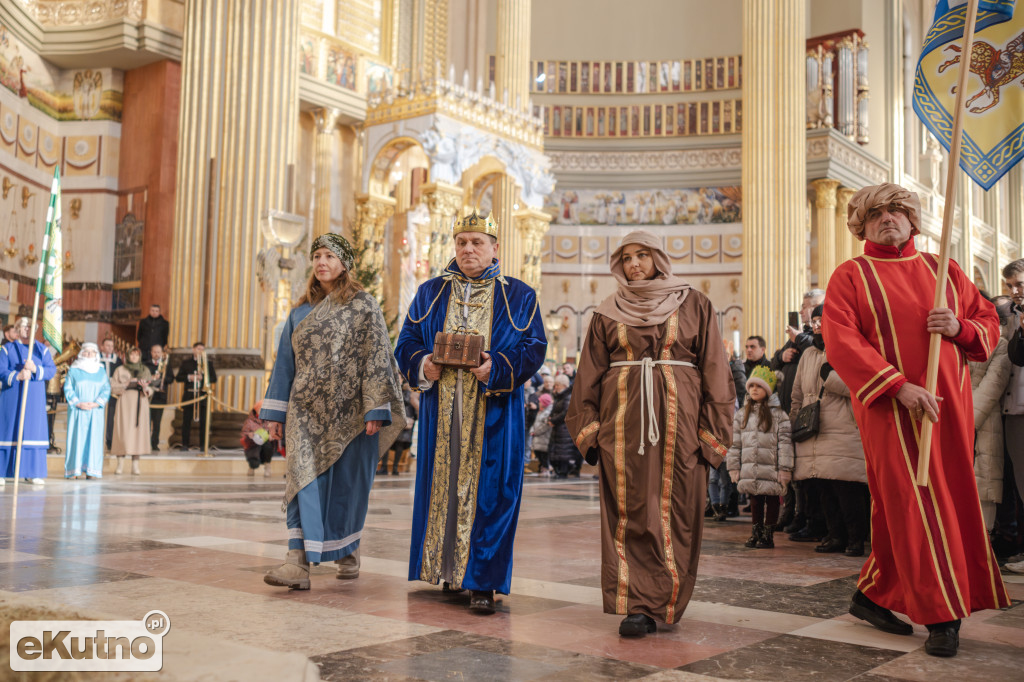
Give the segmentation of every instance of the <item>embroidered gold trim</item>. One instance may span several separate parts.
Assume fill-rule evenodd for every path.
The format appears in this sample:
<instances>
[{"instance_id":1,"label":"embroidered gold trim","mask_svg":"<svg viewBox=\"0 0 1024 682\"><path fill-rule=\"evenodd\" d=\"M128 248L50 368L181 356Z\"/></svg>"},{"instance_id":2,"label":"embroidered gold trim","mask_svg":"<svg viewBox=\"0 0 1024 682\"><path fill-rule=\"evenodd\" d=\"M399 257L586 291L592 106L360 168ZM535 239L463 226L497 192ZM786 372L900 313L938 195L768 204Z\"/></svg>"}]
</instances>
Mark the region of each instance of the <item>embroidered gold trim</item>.
<instances>
[{"instance_id":1,"label":"embroidered gold trim","mask_svg":"<svg viewBox=\"0 0 1024 682\"><path fill-rule=\"evenodd\" d=\"M412 319L410 314L407 313L407 318L411 323L418 324L424 320L430 313L434 305L440 297L443 292L445 287L450 283L446 280L442 285L434 299L431 303L426 312L422 317L416 320Z\"/></svg>"},{"instance_id":2,"label":"embroidered gold trim","mask_svg":"<svg viewBox=\"0 0 1024 682\"><path fill-rule=\"evenodd\" d=\"M535 298L535 304L529 319L524 327L521 328L517 326L512 318L506 291L506 286L502 283L501 289L506 307L506 311L510 324L515 330L520 332L525 331L531 326L534 317L539 306L539 300Z\"/></svg>"},{"instance_id":3,"label":"embroidered gold trim","mask_svg":"<svg viewBox=\"0 0 1024 682\"><path fill-rule=\"evenodd\" d=\"M619 560L616 597L616 614L626 614L629 583L629 569L625 554L625 534L627 522L625 453L625 431L624 420L627 403L627 386L629 367L625 366L620 369L617 388L618 407L616 412L615 431L615 479L617 522L614 540L615 549ZM625 324L618 323L617 328L619 345L626 351L628 361L634 361L634 354L628 342Z\"/></svg>"},{"instance_id":4,"label":"embroidered gold trim","mask_svg":"<svg viewBox=\"0 0 1024 682\"><path fill-rule=\"evenodd\" d=\"M469 559L471 533L475 516L484 434L486 404L484 387L469 371L463 374L459 472L455 492L458 498L455 546L452 550L454 557L453 585L461 586ZM439 385L439 415L436 438L430 508L425 530L421 579L435 584L441 580L444 551L444 532L447 520L451 463L451 429L459 370L444 367ZM482 280L469 280L471 301L481 303L468 309L468 325L464 325L461 317L463 309L453 303L460 294L452 285L444 329L452 333L462 326L471 326L483 330L485 350L489 350L493 306L485 303L493 300L494 279Z\"/></svg>"},{"instance_id":5,"label":"embroidered gold trim","mask_svg":"<svg viewBox=\"0 0 1024 682\"><path fill-rule=\"evenodd\" d=\"M671 508L678 405L678 392L672 367L665 365L661 365L666 387L665 408L665 437L662 449L663 460L661 507L660 511L666 567L671 575L672 585L671 596L666 607L666 622L670 623L674 622L674 610L678 597L680 586L678 571L675 561L671 533L672 521ZM666 330L666 340L660 357L664 360L672 359L672 349L678 334L678 312L670 316ZM656 415L651 414L651 418L656 420Z\"/></svg>"},{"instance_id":6,"label":"embroidered gold trim","mask_svg":"<svg viewBox=\"0 0 1024 682\"><path fill-rule=\"evenodd\" d=\"M597 421L593 421L582 429L577 436L575 443L578 449L584 440L593 433L599 430L601 424Z\"/></svg>"}]
</instances>

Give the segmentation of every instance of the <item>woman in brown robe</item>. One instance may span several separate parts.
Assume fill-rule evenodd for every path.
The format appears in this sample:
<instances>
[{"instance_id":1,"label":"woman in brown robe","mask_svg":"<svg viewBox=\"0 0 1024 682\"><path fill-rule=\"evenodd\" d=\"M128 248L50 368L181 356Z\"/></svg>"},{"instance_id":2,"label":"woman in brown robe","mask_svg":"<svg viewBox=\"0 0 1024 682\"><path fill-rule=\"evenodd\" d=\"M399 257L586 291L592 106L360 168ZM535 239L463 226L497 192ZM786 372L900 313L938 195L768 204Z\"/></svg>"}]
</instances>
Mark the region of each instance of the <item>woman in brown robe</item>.
<instances>
[{"instance_id":1,"label":"woman in brown robe","mask_svg":"<svg viewBox=\"0 0 1024 682\"><path fill-rule=\"evenodd\" d=\"M150 372L141 361L141 350L133 347L128 354L128 361L116 369L110 380L112 394L118 398L115 412L111 454L118 457L115 475L123 472L124 457L128 455L132 457L132 475L140 475L139 455L151 453L150 437L149 400L152 390L148 385L151 378Z\"/></svg>"},{"instance_id":2,"label":"woman in brown robe","mask_svg":"<svg viewBox=\"0 0 1024 682\"><path fill-rule=\"evenodd\" d=\"M643 230L628 234L611 258L611 270L619 283L618 290L596 309L583 347L567 419L574 442L590 463L599 463L600 479L603 611L627 616L618 628L621 636L641 636L656 630L656 622L677 623L691 596L697 571L709 468L720 464L731 442L731 421L735 396L731 374L711 301L671 273L671 264L659 238Z\"/></svg>"}]
</instances>

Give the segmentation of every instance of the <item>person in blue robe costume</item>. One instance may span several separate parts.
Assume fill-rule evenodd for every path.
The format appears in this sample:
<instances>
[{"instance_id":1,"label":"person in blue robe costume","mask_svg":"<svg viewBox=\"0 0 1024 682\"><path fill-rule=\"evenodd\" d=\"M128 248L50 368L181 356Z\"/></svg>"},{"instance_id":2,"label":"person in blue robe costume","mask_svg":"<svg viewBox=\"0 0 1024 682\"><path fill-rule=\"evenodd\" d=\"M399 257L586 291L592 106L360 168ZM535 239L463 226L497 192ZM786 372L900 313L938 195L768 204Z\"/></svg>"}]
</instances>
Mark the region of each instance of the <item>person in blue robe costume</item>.
<instances>
[{"instance_id":1,"label":"person in blue robe costume","mask_svg":"<svg viewBox=\"0 0 1024 682\"><path fill-rule=\"evenodd\" d=\"M63 389L68 408L65 478L74 478L84 474L89 478L101 478L103 465L105 420L104 406L109 400L111 389L104 366L99 362L99 349L95 343L84 343L75 362L71 366L65 379Z\"/></svg>"},{"instance_id":2,"label":"person in blue robe costume","mask_svg":"<svg viewBox=\"0 0 1024 682\"><path fill-rule=\"evenodd\" d=\"M0 469L6 479L15 477L17 444L21 402L24 382L17 377L25 367L29 352L28 344L31 338L30 319L22 317L14 326L19 339L4 344L0 351L0 381L2 385L0 392ZM50 353L44 344L38 341L34 345L32 355L34 368L29 379L24 425L20 472L20 476L33 483L42 483L47 475L46 453L49 446L49 435L46 414L46 382L56 374L56 368Z\"/></svg>"},{"instance_id":3,"label":"person in blue robe costume","mask_svg":"<svg viewBox=\"0 0 1024 682\"><path fill-rule=\"evenodd\" d=\"M406 426L400 380L382 313L375 299L349 276L355 261L349 244L338 234L318 236L311 248L313 271L305 295L284 323L272 374L259 417L272 423L271 438L285 441L287 473L285 499L289 549L286 563L263 576L267 584L295 589L310 589L309 564L336 561L339 579L358 577L358 551L377 461Z\"/></svg>"},{"instance_id":4,"label":"person in blue robe costume","mask_svg":"<svg viewBox=\"0 0 1024 682\"><path fill-rule=\"evenodd\" d=\"M456 256L441 275L422 284L414 297L394 351L401 371L411 386L421 389L417 468L410 556L409 579L444 584L447 590L471 589L470 609L480 613L494 612L493 591L506 594L510 591L513 546L524 476L525 426L523 386L543 364L547 342L535 292L526 283L499 273L497 228L492 218L472 213L455 226ZM474 333L484 336L484 363L478 368L466 371L432 364L432 354L436 332Z\"/></svg>"}]
</instances>

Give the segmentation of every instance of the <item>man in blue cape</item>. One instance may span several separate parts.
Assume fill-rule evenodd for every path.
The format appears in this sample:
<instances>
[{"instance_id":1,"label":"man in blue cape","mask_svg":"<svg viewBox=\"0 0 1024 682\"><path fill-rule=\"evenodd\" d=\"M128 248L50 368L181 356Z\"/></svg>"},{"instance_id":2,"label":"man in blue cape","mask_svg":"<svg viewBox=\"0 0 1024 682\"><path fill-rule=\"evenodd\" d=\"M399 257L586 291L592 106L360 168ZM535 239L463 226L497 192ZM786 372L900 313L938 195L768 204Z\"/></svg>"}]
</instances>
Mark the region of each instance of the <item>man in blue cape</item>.
<instances>
[{"instance_id":1,"label":"man in blue cape","mask_svg":"<svg viewBox=\"0 0 1024 682\"><path fill-rule=\"evenodd\" d=\"M494 613L494 592L510 593L513 545L522 491L524 462L525 418L522 386L543 364L547 342L535 292L524 282L499 274L497 226L491 216L483 217L474 212L456 223L454 230L456 255L441 275L420 285L394 351L400 368L410 385L422 390L409 579L443 584L447 591L471 590L470 609L479 613ZM437 331L483 335L482 365L469 370L434 364L432 354Z\"/></svg>"}]
</instances>

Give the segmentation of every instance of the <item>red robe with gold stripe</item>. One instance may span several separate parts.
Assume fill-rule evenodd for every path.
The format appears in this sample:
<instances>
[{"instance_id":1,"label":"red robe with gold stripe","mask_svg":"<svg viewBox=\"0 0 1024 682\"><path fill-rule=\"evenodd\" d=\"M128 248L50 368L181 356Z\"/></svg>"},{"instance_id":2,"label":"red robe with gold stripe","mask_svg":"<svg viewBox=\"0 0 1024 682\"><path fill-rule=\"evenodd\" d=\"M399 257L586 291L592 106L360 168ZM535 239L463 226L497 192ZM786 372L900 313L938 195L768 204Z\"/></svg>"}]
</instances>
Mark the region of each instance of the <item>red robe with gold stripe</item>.
<instances>
[{"instance_id":1,"label":"red robe with gold stripe","mask_svg":"<svg viewBox=\"0 0 1024 682\"><path fill-rule=\"evenodd\" d=\"M915 485L920 426L894 397L907 380L924 387L929 346L926 319L933 302L939 257L916 251L912 240L902 249L865 242L865 254L839 265L828 284L823 320L823 332L830 363L852 391L855 415L863 442L872 502L872 551L862 569L858 586L875 603L908 616L917 623L932 624L964 618L974 610L1006 607L1010 603L984 525L973 469L974 426L971 387L967 361L984 361L999 340L999 322L994 307L984 299L956 263L951 261L946 285L947 307L953 310L962 327L958 336L942 341L937 393L941 399L939 420L933 431L929 487Z\"/></svg>"}]
</instances>

